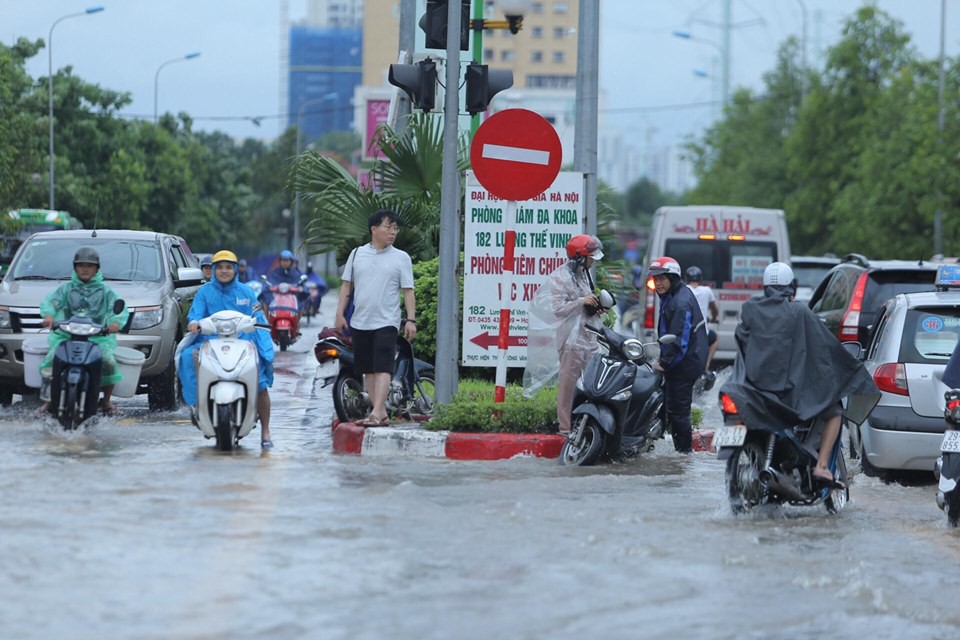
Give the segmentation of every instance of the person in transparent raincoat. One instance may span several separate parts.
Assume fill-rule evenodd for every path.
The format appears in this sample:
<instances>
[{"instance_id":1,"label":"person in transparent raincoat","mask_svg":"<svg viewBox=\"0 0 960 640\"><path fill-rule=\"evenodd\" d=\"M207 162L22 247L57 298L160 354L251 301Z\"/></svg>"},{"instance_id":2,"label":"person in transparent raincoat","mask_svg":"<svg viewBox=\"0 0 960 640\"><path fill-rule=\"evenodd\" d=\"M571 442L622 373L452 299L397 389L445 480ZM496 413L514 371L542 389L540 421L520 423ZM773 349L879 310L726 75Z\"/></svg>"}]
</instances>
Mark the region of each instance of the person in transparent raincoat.
<instances>
[{"instance_id":1,"label":"person in transparent raincoat","mask_svg":"<svg viewBox=\"0 0 960 640\"><path fill-rule=\"evenodd\" d=\"M94 323L108 326L109 336L93 336L88 339L99 346L101 353L101 382L103 397L100 402L101 409L110 415L115 411L110 399L114 385L122 379L115 360L116 334L128 321L129 311L125 308L119 315L113 312L114 304L118 297L114 290L104 283L100 268L99 254L91 247L81 247L76 253L73 261L74 271L69 282L64 283L44 298L40 305L40 310L44 327L51 328L58 322L66 321L75 316L90 318ZM41 373L46 372L49 379L54 356L58 346L71 337L60 330L52 330L48 337L49 351L40 365ZM40 411L45 411L48 406L45 402Z\"/></svg>"},{"instance_id":2,"label":"person in transparent raincoat","mask_svg":"<svg viewBox=\"0 0 960 640\"><path fill-rule=\"evenodd\" d=\"M532 397L543 387L557 384L557 414L560 434L570 434L572 409L576 382L597 347L596 336L585 328L588 322L597 327L602 324L597 314L602 313L589 270L603 256L601 240L591 235L579 235L571 238L566 247L568 261L554 271L538 289L533 298L528 319L527 361L524 376L524 396Z\"/></svg>"}]
</instances>

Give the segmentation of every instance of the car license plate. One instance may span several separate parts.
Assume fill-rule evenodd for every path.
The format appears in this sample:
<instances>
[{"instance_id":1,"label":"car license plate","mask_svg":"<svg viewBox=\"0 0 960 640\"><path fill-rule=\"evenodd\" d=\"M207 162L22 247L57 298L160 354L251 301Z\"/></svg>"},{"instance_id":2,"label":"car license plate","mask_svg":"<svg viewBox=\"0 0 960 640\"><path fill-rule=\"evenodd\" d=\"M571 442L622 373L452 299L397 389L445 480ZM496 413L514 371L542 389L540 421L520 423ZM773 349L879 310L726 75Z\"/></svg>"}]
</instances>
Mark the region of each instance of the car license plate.
<instances>
[{"instance_id":1,"label":"car license plate","mask_svg":"<svg viewBox=\"0 0 960 640\"><path fill-rule=\"evenodd\" d=\"M955 453L960 452L960 431L954 430L950 430L945 432L940 450L943 452L950 452Z\"/></svg>"},{"instance_id":2,"label":"car license plate","mask_svg":"<svg viewBox=\"0 0 960 640\"><path fill-rule=\"evenodd\" d=\"M747 431L746 427L740 426L723 426L716 430L713 440L714 446L718 449L724 447L736 447L740 446L744 443Z\"/></svg>"}]
</instances>

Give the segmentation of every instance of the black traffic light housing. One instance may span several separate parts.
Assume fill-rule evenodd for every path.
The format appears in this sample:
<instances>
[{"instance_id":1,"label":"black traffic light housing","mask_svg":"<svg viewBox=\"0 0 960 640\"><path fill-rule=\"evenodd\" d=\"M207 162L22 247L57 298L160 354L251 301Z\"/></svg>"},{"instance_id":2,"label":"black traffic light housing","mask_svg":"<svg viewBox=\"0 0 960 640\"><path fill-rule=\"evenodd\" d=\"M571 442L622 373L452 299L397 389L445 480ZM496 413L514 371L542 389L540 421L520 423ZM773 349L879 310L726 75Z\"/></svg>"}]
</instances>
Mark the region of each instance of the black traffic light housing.
<instances>
[{"instance_id":1,"label":"black traffic light housing","mask_svg":"<svg viewBox=\"0 0 960 640\"><path fill-rule=\"evenodd\" d=\"M415 64L390 64L388 75L389 83L402 89L409 97L415 107L424 111L428 112L435 108L436 96L437 71L435 62L429 57Z\"/></svg>"},{"instance_id":2,"label":"black traffic light housing","mask_svg":"<svg viewBox=\"0 0 960 640\"><path fill-rule=\"evenodd\" d=\"M467 66L465 78L466 86L466 110L469 114L474 115L486 111L490 101L496 94L513 86L513 74L511 70L489 69L487 65L472 63Z\"/></svg>"},{"instance_id":3,"label":"black traffic light housing","mask_svg":"<svg viewBox=\"0 0 960 640\"><path fill-rule=\"evenodd\" d=\"M448 0L426 0L426 12L419 21L419 25L425 34L425 48L434 49L446 50L447 46ZM460 37L460 51L467 51L469 46L470 0L460 0L461 4Z\"/></svg>"}]
</instances>

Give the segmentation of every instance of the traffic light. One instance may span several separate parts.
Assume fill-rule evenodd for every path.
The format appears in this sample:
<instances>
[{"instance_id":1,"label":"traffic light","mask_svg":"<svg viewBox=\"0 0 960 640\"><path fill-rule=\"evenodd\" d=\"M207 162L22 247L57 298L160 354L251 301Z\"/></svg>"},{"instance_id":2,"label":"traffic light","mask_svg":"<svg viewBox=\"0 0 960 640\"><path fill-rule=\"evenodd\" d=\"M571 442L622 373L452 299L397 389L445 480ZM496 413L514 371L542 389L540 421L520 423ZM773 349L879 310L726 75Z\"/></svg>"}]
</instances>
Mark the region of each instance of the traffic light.
<instances>
[{"instance_id":1,"label":"traffic light","mask_svg":"<svg viewBox=\"0 0 960 640\"><path fill-rule=\"evenodd\" d=\"M390 64L388 75L389 83L402 89L410 98L415 107L424 111L428 112L435 108L436 96L437 71L435 62L429 57L415 64Z\"/></svg>"},{"instance_id":2,"label":"traffic light","mask_svg":"<svg viewBox=\"0 0 960 640\"><path fill-rule=\"evenodd\" d=\"M466 84L466 110L469 114L474 115L486 111L490 101L498 93L513 86L513 74L511 70L489 69L487 65L472 63L467 66L465 78Z\"/></svg>"},{"instance_id":3,"label":"traffic light","mask_svg":"<svg viewBox=\"0 0 960 640\"><path fill-rule=\"evenodd\" d=\"M447 46L448 0L426 0L426 12L419 21L419 25L425 34L425 48L434 49L446 50ZM460 0L461 4L460 37L460 51L467 51L469 47L470 0Z\"/></svg>"}]
</instances>

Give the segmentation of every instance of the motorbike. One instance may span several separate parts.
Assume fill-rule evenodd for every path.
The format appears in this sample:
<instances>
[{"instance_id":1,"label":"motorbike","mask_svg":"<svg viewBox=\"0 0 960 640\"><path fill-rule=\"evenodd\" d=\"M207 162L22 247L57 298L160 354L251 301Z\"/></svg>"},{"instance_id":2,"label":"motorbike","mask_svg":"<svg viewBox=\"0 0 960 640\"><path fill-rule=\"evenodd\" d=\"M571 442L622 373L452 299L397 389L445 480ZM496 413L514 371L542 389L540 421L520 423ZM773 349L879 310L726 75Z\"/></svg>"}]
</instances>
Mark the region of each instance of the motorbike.
<instances>
[{"instance_id":1,"label":"motorbike","mask_svg":"<svg viewBox=\"0 0 960 640\"><path fill-rule=\"evenodd\" d=\"M308 326L310 325L311 321L320 311L320 303L322 295L318 286L315 282L308 281L306 285L308 295L304 302L303 311L303 315Z\"/></svg>"},{"instance_id":2,"label":"motorbike","mask_svg":"<svg viewBox=\"0 0 960 640\"><path fill-rule=\"evenodd\" d=\"M49 402L49 410L66 430L75 430L86 420L98 413L100 395L102 356L100 346L90 341L89 337L109 335L108 327L94 322L88 318L75 316L66 321L56 323L56 328L68 334L71 338L57 346L52 365L52 377L44 380L43 385L50 388L42 390L41 398ZM116 300L113 307L114 315L121 313L125 305L124 300Z\"/></svg>"},{"instance_id":3,"label":"motorbike","mask_svg":"<svg viewBox=\"0 0 960 640\"><path fill-rule=\"evenodd\" d=\"M739 415L734 399L725 393L720 393L720 406L725 425L715 431L713 441L719 459L726 460L725 485L733 513L743 513L763 504L785 504L808 506L823 504L829 513L837 513L849 501L848 474L841 448L842 438L838 437L831 452L828 466L837 482L831 483L815 478L812 472L816 465L822 424L816 419L784 429L764 424L746 425Z\"/></svg>"},{"instance_id":4,"label":"motorbike","mask_svg":"<svg viewBox=\"0 0 960 640\"><path fill-rule=\"evenodd\" d=\"M605 348L606 353L598 352L591 357L577 383L572 410L573 426L560 454L560 464L584 466L591 465L603 458L618 460L627 459L652 448L656 440L663 437L665 425L663 374L651 366L652 359L647 350L658 342L643 344L638 339L625 336L608 328L594 329L588 325L586 329L597 334L600 345ZM667 333L658 340L659 344L671 344L677 337Z\"/></svg>"},{"instance_id":5,"label":"motorbike","mask_svg":"<svg viewBox=\"0 0 960 640\"><path fill-rule=\"evenodd\" d=\"M947 425L941 445L941 454L934 466L934 473L938 481L937 506L946 513L948 525L953 528L957 527L960 520L960 491L957 486L960 479L960 415L960 389L950 389L945 394L945 418Z\"/></svg>"},{"instance_id":6,"label":"motorbike","mask_svg":"<svg viewBox=\"0 0 960 640\"><path fill-rule=\"evenodd\" d=\"M258 330L255 318L237 311L223 310L199 321L201 334L217 336L200 346L197 368L198 402L194 423L206 438L215 438L216 448L221 451L232 451L253 428L258 418L256 403L258 390L259 358L256 346L252 341L239 339L239 334ZM178 345L175 361L179 365L181 352L195 340L195 334L189 332Z\"/></svg>"},{"instance_id":7,"label":"motorbike","mask_svg":"<svg viewBox=\"0 0 960 640\"><path fill-rule=\"evenodd\" d=\"M298 294L302 292L302 286L287 283L272 284L268 282L266 276L262 276L264 286L272 295L267 308L267 318L270 325L271 338L279 347L281 351L286 351L288 347L299 339L300 335L299 324L300 314ZM308 279L303 274L300 278L301 285Z\"/></svg>"},{"instance_id":8,"label":"motorbike","mask_svg":"<svg viewBox=\"0 0 960 640\"><path fill-rule=\"evenodd\" d=\"M354 371L354 352L348 338L333 329L327 328L320 332L313 351L319 366L334 361L339 363L338 374L324 377L321 389L333 385L333 400L338 419L342 422L356 422L365 418L373 405L364 389L362 377ZM415 357L412 345L400 331L397 338L397 352L393 374L385 403L388 414L414 420L420 417L432 416L434 405L435 374L433 365Z\"/></svg>"}]
</instances>

